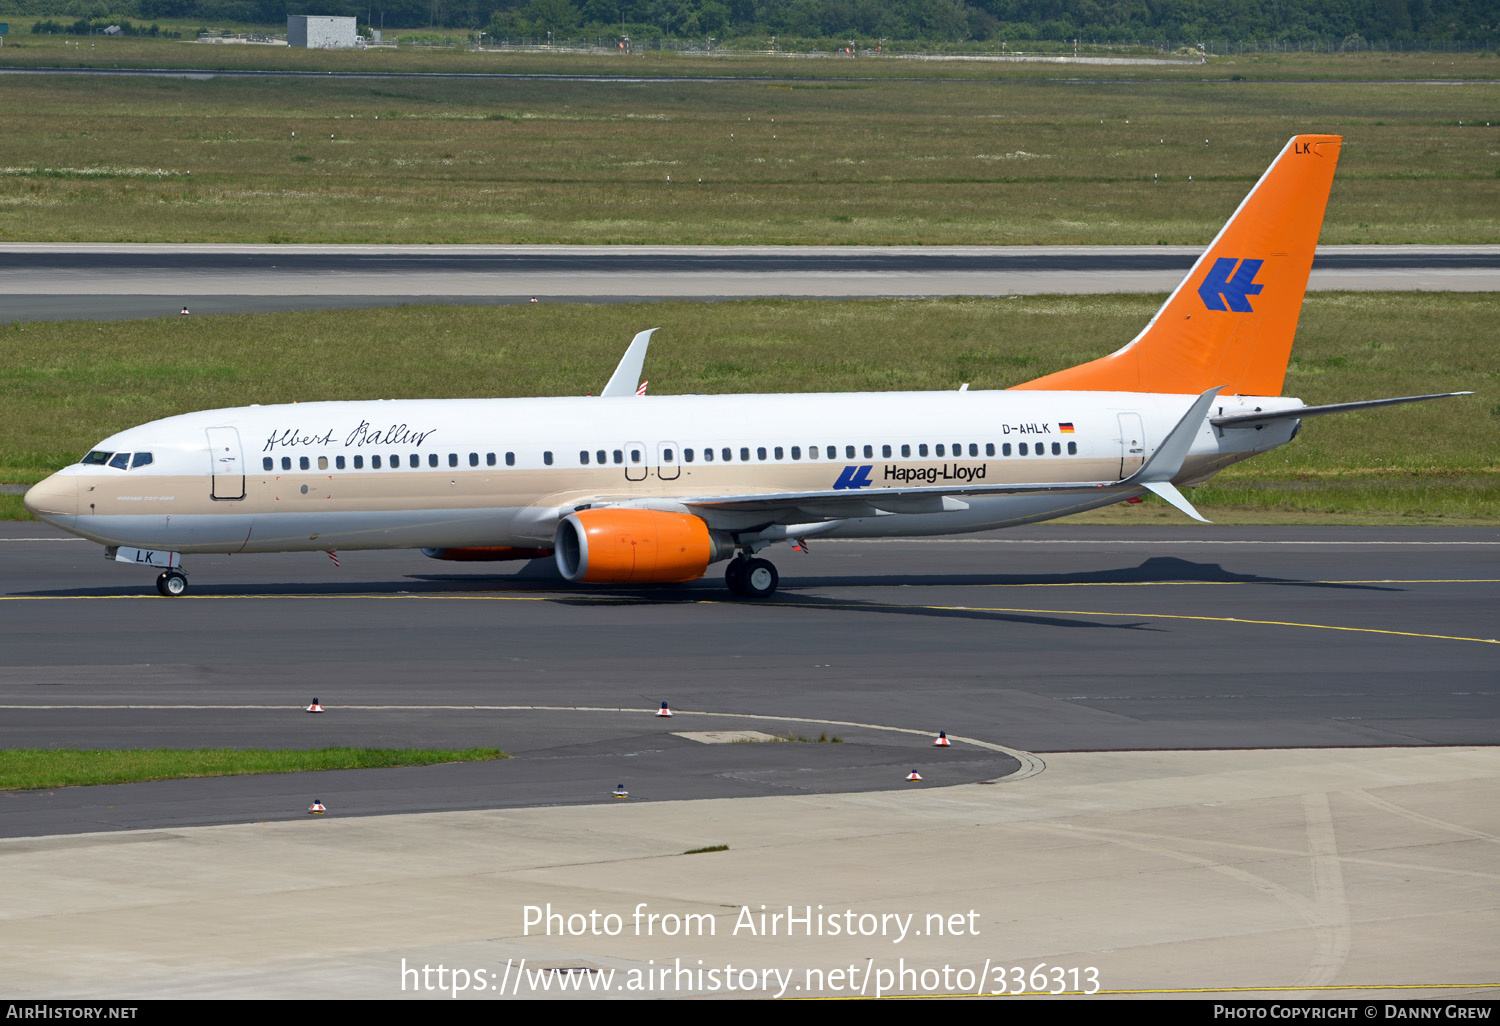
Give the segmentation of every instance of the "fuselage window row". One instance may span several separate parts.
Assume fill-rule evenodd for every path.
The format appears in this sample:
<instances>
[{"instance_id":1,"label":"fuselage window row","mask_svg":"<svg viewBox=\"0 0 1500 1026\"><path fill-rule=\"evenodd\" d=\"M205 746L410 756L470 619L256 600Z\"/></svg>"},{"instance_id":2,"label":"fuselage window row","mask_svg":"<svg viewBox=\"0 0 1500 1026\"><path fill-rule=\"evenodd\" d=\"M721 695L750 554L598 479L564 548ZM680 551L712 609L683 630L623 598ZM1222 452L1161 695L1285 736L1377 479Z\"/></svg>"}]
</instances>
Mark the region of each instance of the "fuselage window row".
<instances>
[{"instance_id":1,"label":"fuselage window row","mask_svg":"<svg viewBox=\"0 0 1500 1026\"><path fill-rule=\"evenodd\" d=\"M130 453L91 452L80 462L129 469L151 464L154 458L150 452ZM610 455L614 464L625 463L624 450L601 451L580 450L579 465L606 464ZM756 447L756 459L783 461L789 453L783 446L774 446L769 453L766 447ZM1015 452L1020 455L1046 455L1045 443L1017 443ZM931 446L933 456L943 458L949 449L942 442ZM692 447L681 453L684 463L694 463L698 454ZM269 472L276 469L276 459L267 455L262 462L263 470ZM311 457L297 457L298 470L311 470ZM801 461L803 452L801 446L790 446L790 460ZM704 463L715 461L714 449L706 446L701 452ZM431 468L440 467L440 454L428 453L427 465ZM348 465L344 455L334 457L333 469L344 470ZM999 454L1007 458L1013 454L1012 444L1007 442L998 447ZM662 450L662 463L674 462L675 450L667 448ZM293 470L293 457L282 456L280 466L283 471ZM641 463L644 455L640 449L630 449L631 463ZM955 458L962 458L964 443L953 443L950 450ZM474 468L480 465L479 453L470 452L467 465ZM917 443L918 458L929 456L929 444ZM991 458L997 454L996 443L985 443L984 453ZM408 467L417 468L421 465L420 454L408 456ZM449 468L459 467L459 453L448 453ZM881 448L881 458L892 458L893 446L885 443ZM400 455L390 455L390 469L399 469L402 464ZM329 470L329 459L320 455L317 459L318 470ZM913 445L900 445L901 458L911 458ZM364 469L364 456L354 455L352 469ZM979 443L968 443L968 456L979 457ZM552 466L555 460L551 451L543 451L543 465ZM1050 446L1052 455L1062 455L1063 443L1052 442ZM874 445L863 445L863 458L874 458ZM722 451L722 462L732 462L733 450L725 447ZM382 469L382 457L371 456L371 469ZM1066 442L1067 455L1077 455L1077 442ZM505 466L515 466L515 452L505 453ZM496 453L487 453L485 463L493 468L497 463ZM856 446L845 446L846 458L856 459ZM741 462L750 462L750 449L740 448ZM818 459L818 446L807 448L808 459ZM828 458L837 459L837 446L827 446Z\"/></svg>"}]
</instances>

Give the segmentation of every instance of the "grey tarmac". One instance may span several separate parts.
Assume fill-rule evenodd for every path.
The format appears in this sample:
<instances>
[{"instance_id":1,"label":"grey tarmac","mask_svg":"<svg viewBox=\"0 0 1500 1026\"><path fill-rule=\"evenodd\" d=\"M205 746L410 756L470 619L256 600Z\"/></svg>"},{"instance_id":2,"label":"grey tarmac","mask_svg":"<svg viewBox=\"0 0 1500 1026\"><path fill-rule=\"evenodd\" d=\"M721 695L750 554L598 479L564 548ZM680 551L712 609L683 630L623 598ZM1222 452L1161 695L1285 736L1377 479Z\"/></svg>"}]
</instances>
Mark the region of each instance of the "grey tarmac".
<instances>
[{"instance_id":1,"label":"grey tarmac","mask_svg":"<svg viewBox=\"0 0 1500 1026\"><path fill-rule=\"evenodd\" d=\"M978 247L578 246L391 246L44 244L0 244L0 320L13 321L129 318L190 313L240 313L372 307L420 303L512 304L532 301L597 303L684 299L709 301L761 297L836 298L1167 292L1176 286L1201 251L1194 247L1136 246ZM1500 246L1320 246L1310 280L1310 289L1488 291L1500 288Z\"/></svg>"},{"instance_id":2,"label":"grey tarmac","mask_svg":"<svg viewBox=\"0 0 1500 1026\"><path fill-rule=\"evenodd\" d=\"M1021 977L1103 991L1216 997L1459 1000L1492 993L1497 910L1493 851L1500 838L1500 663L1493 613L1500 593L1500 530L1453 528L1036 527L952 539L827 543L779 557L783 589L767 604L729 603L717 578L670 589L573 589L536 566L455 569L406 552L195 558L188 597L160 599L146 576L40 524L5 524L0 530L0 733L4 745L499 744L517 757L485 765L0 793L0 861L6 881L0 988L11 997L442 997L554 997L564 977L616 996L846 996L853 990L945 994L944 967L992 991ZM973 931L909 936L745 933L742 916L769 913L965 918ZM825 724L843 743L700 744L678 733L754 729L816 737ZM617 915L618 935L527 927L528 908ZM713 936L642 934L631 927L637 908L663 924L713 921ZM956 737L947 751L929 746L938 728ZM315 694L329 712L301 711Z\"/></svg>"}]
</instances>

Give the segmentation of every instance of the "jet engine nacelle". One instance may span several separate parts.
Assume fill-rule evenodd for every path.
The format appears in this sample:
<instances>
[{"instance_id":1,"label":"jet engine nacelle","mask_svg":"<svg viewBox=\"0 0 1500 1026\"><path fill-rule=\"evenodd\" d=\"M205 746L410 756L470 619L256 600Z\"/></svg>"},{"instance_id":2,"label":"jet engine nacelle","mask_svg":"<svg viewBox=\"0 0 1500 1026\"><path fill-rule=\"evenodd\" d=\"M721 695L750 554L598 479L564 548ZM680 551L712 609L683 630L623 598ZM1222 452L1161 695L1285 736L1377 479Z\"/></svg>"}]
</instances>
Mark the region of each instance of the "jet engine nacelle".
<instances>
[{"instance_id":1,"label":"jet engine nacelle","mask_svg":"<svg viewBox=\"0 0 1500 1026\"><path fill-rule=\"evenodd\" d=\"M573 513L560 521L554 537L555 557L559 571L568 581L592 583L677 583L701 578L710 562L729 555L731 546L716 543L702 519L686 514L631 508L600 508Z\"/></svg>"}]
</instances>

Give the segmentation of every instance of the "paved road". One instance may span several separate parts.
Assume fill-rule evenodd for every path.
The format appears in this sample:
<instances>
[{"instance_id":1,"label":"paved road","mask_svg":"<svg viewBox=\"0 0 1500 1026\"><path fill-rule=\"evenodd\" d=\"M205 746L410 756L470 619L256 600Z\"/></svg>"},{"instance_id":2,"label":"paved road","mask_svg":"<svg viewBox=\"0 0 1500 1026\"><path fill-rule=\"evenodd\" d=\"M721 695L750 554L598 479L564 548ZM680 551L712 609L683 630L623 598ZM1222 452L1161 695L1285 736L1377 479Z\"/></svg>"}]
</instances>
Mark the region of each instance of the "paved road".
<instances>
[{"instance_id":1,"label":"paved road","mask_svg":"<svg viewBox=\"0 0 1500 1026\"><path fill-rule=\"evenodd\" d=\"M888 789L913 768L943 783L1003 776L1017 767L1003 752L967 745L935 754L929 740L939 731L1022 752L1500 743L1500 652L1492 612L1500 595L1500 532L1493 529L1030 528L970 538L816 544L810 556L781 555L782 591L763 606L729 602L716 576L677 589L570 588L541 568L459 569L409 553L342 553L339 568L321 554L194 558L189 598L159 599L147 577L41 525L9 525L0 534L0 746L499 746L518 758L486 765L178 784L27 796L0 803L0 835L298 817L314 796L351 814L601 801L618 782L640 797L718 797ZM671 734L717 728L839 735L843 744L703 745ZM649 715L665 699L679 712L668 723ZM316 695L331 711L318 717L300 711Z\"/></svg>"},{"instance_id":2,"label":"paved road","mask_svg":"<svg viewBox=\"0 0 1500 1026\"><path fill-rule=\"evenodd\" d=\"M1164 292L1174 288L1200 252L1196 247L815 247L359 246L51 245L11 243L0 248L0 320L113 319L177 314L184 305L197 314L380 306L419 302L506 303L546 301L611 302L663 299L729 299L761 296L844 297ZM1309 284L1314 289L1492 291L1500 287L1500 246L1464 247L1321 247Z\"/></svg>"}]
</instances>

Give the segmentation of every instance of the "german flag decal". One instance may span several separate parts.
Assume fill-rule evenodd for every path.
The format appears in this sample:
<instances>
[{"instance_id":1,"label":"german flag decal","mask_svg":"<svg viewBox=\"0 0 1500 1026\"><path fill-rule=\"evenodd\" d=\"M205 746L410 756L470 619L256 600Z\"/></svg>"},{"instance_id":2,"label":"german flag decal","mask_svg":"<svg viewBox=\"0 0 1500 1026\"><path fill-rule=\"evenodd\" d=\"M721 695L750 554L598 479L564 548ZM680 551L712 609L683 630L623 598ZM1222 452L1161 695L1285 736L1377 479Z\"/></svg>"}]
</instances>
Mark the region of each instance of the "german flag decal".
<instances>
[{"instance_id":1,"label":"german flag decal","mask_svg":"<svg viewBox=\"0 0 1500 1026\"><path fill-rule=\"evenodd\" d=\"M1073 423L1071 422L1063 422L1058 425L1061 434L1071 434L1075 433Z\"/></svg>"}]
</instances>

